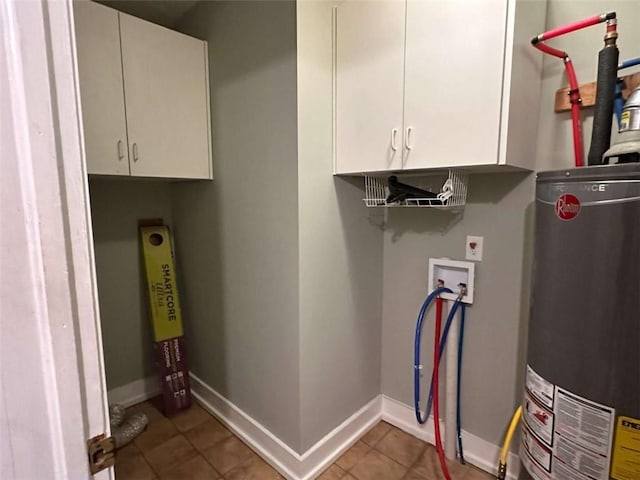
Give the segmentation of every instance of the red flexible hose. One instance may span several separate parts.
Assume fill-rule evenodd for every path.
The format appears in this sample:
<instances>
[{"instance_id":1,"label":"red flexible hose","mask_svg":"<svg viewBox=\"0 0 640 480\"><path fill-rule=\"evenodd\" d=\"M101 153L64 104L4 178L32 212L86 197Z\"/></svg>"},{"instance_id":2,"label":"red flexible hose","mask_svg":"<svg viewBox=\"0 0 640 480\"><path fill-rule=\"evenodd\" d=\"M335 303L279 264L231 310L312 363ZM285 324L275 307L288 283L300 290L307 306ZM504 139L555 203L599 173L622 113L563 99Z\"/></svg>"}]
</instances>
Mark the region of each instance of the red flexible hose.
<instances>
[{"instance_id":1,"label":"red flexible hose","mask_svg":"<svg viewBox=\"0 0 640 480\"><path fill-rule=\"evenodd\" d=\"M568 55L567 53L561 50L555 48L543 43L536 43L534 46L543 52L562 59L566 58Z\"/></svg>"},{"instance_id":2,"label":"red flexible hose","mask_svg":"<svg viewBox=\"0 0 640 480\"><path fill-rule=\"evenodd\" d=\"M548 40L565 34L603 22L607 19L608 14L601 14L603 15L598 15L584 19L550 30L538 36L539 41Z\"/></svg>"},{"instance_id":3,"label":"red flexible hose","mask_svg":"<svg viewBox=\"0 0 640 480\"><path fill-rule=\"evenodd\" d=\"M440 297L436 297L436 316L435 323L434 346L434 362L433 385L433 400L434 424L436 448L443 474L447 480L452 480L447 467L442 441L439 422L439 346L441 334L441 329L443 305L443 299Z\"/></svg>"},{"instance_id":4,"label":"red flexible hose","mask_svg":"<svg viewBox=\"0 0 640 480\"><path fill-rule=\"evenodd\" d=\"M567 53L563 51L542 43L535 43L534 46L543 52L564 60L566 70L570 88L569 94L570 98L572 114L572 125L574 152L574 162L576 167L580 167L584 165L584 155L582 139L582 135L580 121L580 109L581 99L579 91L579 86L576 74L571 60Z\"/></svg>"},{"instance_id":5,"label":"red flexible hose","mask_svg":"<svg viewBox=\"0 0 640 480\"><path fill-rule=\"evenodd\" d=\"M580 109L581 101L577 77L571 60L568 56L565 59L565 66L570 86L570 90L569 95L571 104L572 126L574 150L575 162L575 167L582 167L584 164L584 156L580 118Z\"/></svg>"},{"instance_id":6,"label":"red flexible hose","mask_svg":"<svg viewBox=\"0 0 640 480\"><path fill-rule=\"evenodd\" d=\"M582 134L580 120L580 104L575 102L572 106L571 115L572 113L572 128L574 149L575 165L576 167L580 167L584 166L584 156L582 140Z\"/></svg>"}]
</instances>

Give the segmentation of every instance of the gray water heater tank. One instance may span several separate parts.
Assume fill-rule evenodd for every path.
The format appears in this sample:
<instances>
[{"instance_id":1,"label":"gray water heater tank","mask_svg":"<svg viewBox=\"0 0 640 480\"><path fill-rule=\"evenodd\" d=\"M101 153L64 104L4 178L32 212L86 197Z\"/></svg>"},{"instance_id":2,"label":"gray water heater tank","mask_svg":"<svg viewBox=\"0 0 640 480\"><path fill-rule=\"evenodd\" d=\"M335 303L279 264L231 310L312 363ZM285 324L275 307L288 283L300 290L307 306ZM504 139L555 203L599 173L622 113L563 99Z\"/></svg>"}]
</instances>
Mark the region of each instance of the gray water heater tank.
<instances>
[{"instance_id":1,"label":"gray water heater tank","mask_svg":"<svg viewBox=\"0 0 640 480\"><path fill-rule=\"evenodd\" d=\"M526 384L524 395L520 458L523 466L520 478L542 480L640 480L640 163L545 172L538 174L536 188L535 248L531 315L529 327Z\"/></svg>"}]
</instances>

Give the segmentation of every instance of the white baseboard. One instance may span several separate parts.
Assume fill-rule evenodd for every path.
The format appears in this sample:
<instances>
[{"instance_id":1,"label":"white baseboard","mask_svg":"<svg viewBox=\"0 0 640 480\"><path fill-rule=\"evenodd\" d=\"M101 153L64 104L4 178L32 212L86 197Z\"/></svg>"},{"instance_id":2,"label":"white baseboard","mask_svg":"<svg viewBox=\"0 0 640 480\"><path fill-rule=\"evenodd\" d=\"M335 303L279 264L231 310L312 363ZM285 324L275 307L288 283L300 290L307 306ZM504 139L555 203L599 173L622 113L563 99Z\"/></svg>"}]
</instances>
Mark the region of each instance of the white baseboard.
<instances>
[{"instance_id":1,"label":"white baseboard","mask_svg":"<svg viewBox=\"0 0 640 480\"><path fill-rule=\"evenodd\" d=\"M316 478L319 474L336 460L381 420L382 402L382 396L378 395L372 400L331 431L301 456L302 468L301 480L310 480Z\"/></svg>"},{"instance_id":2,"label":"white baseboard","mask_svg":"<svg viewBox=\"0 0 640 480\"><path fill-rule=\"evenodd\" d=\"M381 419L410 434L431 444L435 442L433 431L433 416L423 426L416 422L414 408L383 395L379 395L372 400L338 426L303 454L299 454L288 446L262 425L213 389L191 372L190 380L193 397L206 409L215 416L278 471L289 480L311 480L317 476L355 443ZM462 434L465 450L465 458L468 462L489 473L495 475L500 451L500 447L463 430ZM110 403L120 403L127 406L143 401L161 392L156 377L149 377L109 391L108 395ZM508 479L516 480L519 472L520 462L517 455L510 453ZM444 431L444 426L441 422L441 430Z\"/></svg>"},{"instance_id":3,"label":"white baseboard","mask_svg":"<svg viewBox=\"0 0 640 480\"><path fill-rule=\"evenodd\" d=\"M382 419L406 432L431 444L435 443L433 417L432 415L424 425L417 424L414 408L386 396L382 395ZM462 430L465 461L493 475L497 475L497 467L501 448L477 436ZM516 480L519 473L520 461L517 455L510 452L508 462L508 472L507 479ZM444 432L444 425L441 420L440 429Z\"/></svg>"},{"instance_id":4,"label":"white baseboard","mask_svg":"<svg viewBox=\"0 0 640 480\"><path fill-rule=\"evenodd\" d=\"M289 480L311 480L332 463L381 419L382 403L381 396L378 396L364 406L304 453L300 454L291 449L262 425L214 390L191 372L190 381L193 395L203 407L220 419L225 425L250 446L271 465Z\"/></svg>"},{"instance_id":5,"label":"white baseboard","mask_svg":"<svg viewBox=\"0 0 640 480\"><path fill-rule=\"evenodd\" d=\"M159 380L157 376L154 376L141 379L119 387L109 390L107 394L109 404L120 404L126 407L145 401L161 393Z\"/></svg>"}]
</instances>

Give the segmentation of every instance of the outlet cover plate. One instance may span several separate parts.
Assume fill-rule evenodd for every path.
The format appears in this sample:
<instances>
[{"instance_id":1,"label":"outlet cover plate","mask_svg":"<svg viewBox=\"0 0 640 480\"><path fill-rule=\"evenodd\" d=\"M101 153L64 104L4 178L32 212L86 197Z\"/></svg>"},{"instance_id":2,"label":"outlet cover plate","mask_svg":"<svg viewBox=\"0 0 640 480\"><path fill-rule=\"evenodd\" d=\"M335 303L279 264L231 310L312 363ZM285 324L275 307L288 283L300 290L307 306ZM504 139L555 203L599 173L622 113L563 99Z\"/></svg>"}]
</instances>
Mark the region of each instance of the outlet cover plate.
<instances>
[{"instance_id":1,"label":"outlet cover plate","mask_svg":"<svg viewBox=\"0 0 640 480\"><path fill-rule=\"evenodd\" d=\"M460 289L458 285L464 282L467 286L467 294L461 299L465 304L473 304L474 290L475 264L471 262L454 260L442 258L429 258L428 291L432 292L437 286L439 279L445 281L445 286L455 292L451 294L446 293L442 294L442 298L449 300L456 300L459 294Z\"/></svg>"},{"instance_id":2,"label":"outlet cover plate","mask_svg":"<svg viewBox=\"0 0 640 480\"><path fill-rule=\"evenodd\" d=\"M483 255L483 236L472 236L470 235L466 237L466 260L477 261L482 261Z\"/></svg>"}]
</instances>

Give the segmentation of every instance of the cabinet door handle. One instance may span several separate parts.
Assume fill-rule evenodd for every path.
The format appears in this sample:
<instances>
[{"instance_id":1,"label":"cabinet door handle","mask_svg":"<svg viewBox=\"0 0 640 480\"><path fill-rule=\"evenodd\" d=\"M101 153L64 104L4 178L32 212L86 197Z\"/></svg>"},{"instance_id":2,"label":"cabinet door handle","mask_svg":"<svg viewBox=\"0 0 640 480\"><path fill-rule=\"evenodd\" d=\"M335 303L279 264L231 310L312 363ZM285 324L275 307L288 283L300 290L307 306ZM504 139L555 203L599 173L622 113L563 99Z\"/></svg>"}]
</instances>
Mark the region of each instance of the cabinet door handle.
<instances>
[{"instance_id":1,"label":"cabinet door handle","mask_svg":"<svg viewBox=\"0 0 640 480\"><path fill-rule=\"evenodd\" d=\"M397 128L393 128L391 134L391 148L393 151L397 151L397 146L396 139L398 131L398 129Z\"/></svg>"},{"instance_id":2,"label":"cabinet door handle","mask_svg":"<svg viewBox=\"0 0 640 480\"><path fill-rule=\"evenodd\" d=\"M137 162L139 158L138 153L138 148L137 143L133 143L132 147L132 151L133 157L134 162Z\"/></svg>"},{"instance_id":3,"label":"cabinet door handle","mask_svg":"<svg viewBox=\"0 0 640 480\"><path fill-rule=\"evenodd\" d=\"M408 127L406 133L405 146L407 150L411 150L412 148L411 142L410 139L411 139L412 127Z\"/></svg>"},{"instance_id":4,"label":"cabinet door handle","mask_svg":"<svg viewBox=\"0 0 640 480\"><path fill-rule=\"evenodd\" d=\"M124 141L120 140L117 142L117 146L118 158L120 160L124 159L125 154L124 156L123 142Z\"/></svg>"}]
</instances>

